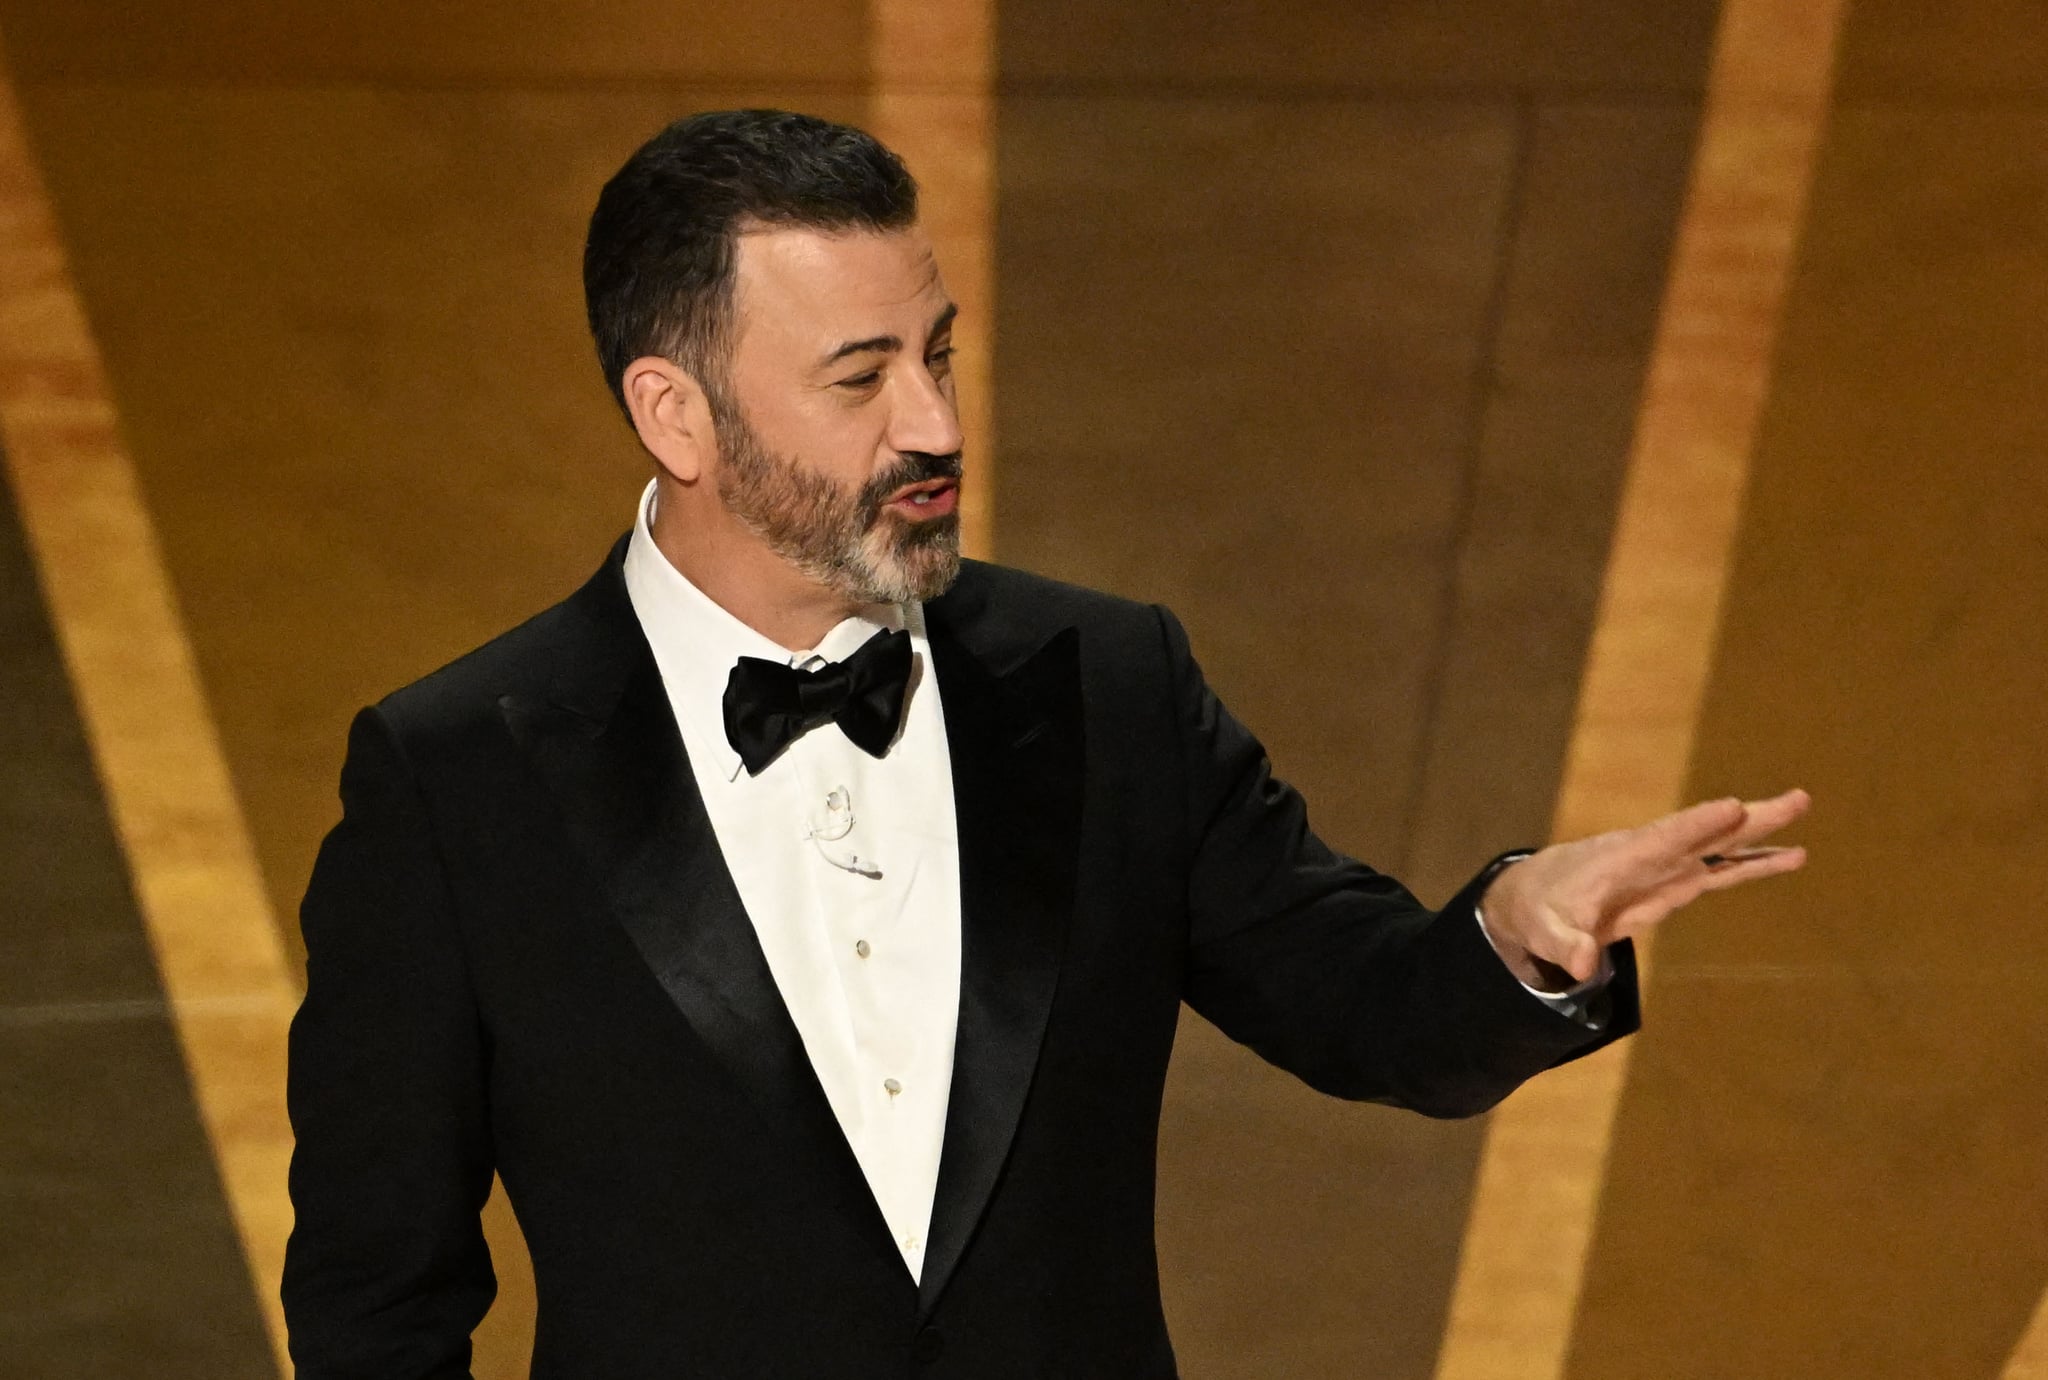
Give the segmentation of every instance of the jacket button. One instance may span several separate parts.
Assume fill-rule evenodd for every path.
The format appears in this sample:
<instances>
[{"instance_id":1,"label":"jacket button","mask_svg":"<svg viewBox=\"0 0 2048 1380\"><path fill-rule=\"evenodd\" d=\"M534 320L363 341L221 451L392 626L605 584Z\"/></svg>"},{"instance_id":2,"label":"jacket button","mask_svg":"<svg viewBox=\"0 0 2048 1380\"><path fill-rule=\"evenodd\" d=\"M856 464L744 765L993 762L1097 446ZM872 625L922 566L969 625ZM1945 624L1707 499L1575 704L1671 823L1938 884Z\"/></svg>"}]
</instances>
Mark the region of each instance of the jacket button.
<instances>
[{"instance_id":1,"label":"jacket button","mask_svg":"<svg viewBox=\"0 0 2048 1380\"><path fill-rule=\"evenodd\" d=\"M944 1344L941 1332L935 1327L928 1326L918 1333L913 1341L912 1354L916 1362L928 1364L936 1361L942 1353Z\"/></svg>"}]
</instances>

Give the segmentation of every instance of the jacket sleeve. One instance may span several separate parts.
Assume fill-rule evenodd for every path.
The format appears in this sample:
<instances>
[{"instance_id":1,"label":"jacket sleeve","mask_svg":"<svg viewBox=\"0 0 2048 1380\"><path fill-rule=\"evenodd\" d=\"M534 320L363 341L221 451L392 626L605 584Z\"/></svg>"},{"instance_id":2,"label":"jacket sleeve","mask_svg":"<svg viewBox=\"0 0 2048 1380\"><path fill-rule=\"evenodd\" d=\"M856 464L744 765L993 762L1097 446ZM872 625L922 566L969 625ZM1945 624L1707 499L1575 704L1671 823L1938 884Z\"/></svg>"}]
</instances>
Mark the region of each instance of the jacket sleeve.
<instances>
[{"instance_id":1,"label":"jacket sleeve","mask_svg":"<svg viewBox=\"0 0 2048 1380\"><path fill-rule=\"evenodd\" d=\"M1467 1116L1489 1109L1527 1078L1629 1033L1638 1025L1633 962L1627 944L1614 945L1615 978L1593 1001L1591 1025L1554 1010L1522 986L1490 946L1474 912L1488 874L1483 872L1440 911L1432 912L1393 879L1332 851L1311 832L1300 794L1274 777L1264 749L1209 690L1173 615L1159 609L1181 725L1188 859L1189 960L1185 988L1187 1002L1231 1037L1320 1090L1342 1097L1401 1105L1433 1116Z\"/></svg>"},{"instance_id":2,"label":"jacket sleeve","mask_svg":"<svg viewBox=\"0 0 2048 1380\"><path fill-rule=\"evenodd\" d=\"M379 711L369 708L353 723L341 785L344 817L323 843L300 914L308 958L306 996L291 1026L287 1099L296 1141L289 1177L296 1222L288 1244L282 1295L299 1380L444 1380L469 1376L470 1334L490 1305L496 1286L478 1216L493 1178L485 1089L486 1049L429 820L397 739Z\"/></svg>"}]
</instances>

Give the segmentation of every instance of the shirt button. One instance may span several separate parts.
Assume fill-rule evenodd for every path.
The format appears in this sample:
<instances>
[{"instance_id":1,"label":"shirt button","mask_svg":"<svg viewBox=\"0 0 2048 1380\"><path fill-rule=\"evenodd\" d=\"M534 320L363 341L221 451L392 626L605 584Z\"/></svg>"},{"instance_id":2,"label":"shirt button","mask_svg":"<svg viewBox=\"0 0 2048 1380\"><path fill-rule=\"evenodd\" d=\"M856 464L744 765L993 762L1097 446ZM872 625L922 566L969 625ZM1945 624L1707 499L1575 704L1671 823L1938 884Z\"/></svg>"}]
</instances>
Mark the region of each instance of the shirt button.
<instances>
[{"instance_id":1,"label":"shirt button","mask_svg":"<svg viewBox=\"0 0 2048 1380\"><path fill-rule=\"evenodd\" d=\"M871 951L869 943L863 939L856 941L854 948L857 955L860 959L865 959L869 956Z\"/></svg>"},{"instance_id":2,"label":"shirt button","mask_svg":"<svg viewBox=\"0 0 2048 1380\"><path fill-rule=\"evenodd\" d=\"M902 1091L902 1086L896 1078L888 1078L883 1081L883 1086L886 1093L892 1098Z\"/></svg>"}]
</instances>

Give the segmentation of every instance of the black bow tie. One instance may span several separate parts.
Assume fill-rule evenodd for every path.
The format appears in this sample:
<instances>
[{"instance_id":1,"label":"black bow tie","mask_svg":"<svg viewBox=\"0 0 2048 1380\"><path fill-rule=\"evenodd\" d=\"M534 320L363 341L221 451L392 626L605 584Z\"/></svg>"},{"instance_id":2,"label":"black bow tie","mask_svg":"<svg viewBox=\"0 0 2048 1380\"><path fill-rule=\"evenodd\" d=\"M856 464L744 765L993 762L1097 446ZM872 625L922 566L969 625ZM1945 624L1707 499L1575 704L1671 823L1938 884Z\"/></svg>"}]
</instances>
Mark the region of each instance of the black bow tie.
<instances>
[{"instance_id":1,"label":"black bow tie","mask_svg":"<svg viewBox=\"0 0 2048 1380\"><path fill-rule=\"evenodd\" d=\"M834 720L852 743L879 759L886 751L898 729L912 664L909 634L901 630L875 635L847 659L810 672L760 658L740 657L731 673L722 703L728 740L752 775L757 774L805 731Z\"/></svg>"}]
</instances>

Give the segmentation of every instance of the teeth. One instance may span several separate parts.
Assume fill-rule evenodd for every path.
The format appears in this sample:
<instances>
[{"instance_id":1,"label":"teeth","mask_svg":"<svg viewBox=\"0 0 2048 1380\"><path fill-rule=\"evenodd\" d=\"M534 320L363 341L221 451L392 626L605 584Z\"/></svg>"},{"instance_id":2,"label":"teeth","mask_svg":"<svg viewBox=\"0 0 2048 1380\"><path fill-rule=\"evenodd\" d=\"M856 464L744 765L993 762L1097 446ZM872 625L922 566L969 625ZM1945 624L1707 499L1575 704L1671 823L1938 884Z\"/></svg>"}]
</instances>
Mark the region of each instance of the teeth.
<instances>
[{"instance_id":1,"label":"teeth","mask_svg":"<svg viewBox=\"0 0 2048 1380\"><path fill-rule=\"evenodd\" d=\"M928 492L921 492L912 496L913 503L920 505L928 504L932 495Z\"/></svg>"}]
</instances>

